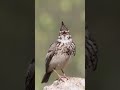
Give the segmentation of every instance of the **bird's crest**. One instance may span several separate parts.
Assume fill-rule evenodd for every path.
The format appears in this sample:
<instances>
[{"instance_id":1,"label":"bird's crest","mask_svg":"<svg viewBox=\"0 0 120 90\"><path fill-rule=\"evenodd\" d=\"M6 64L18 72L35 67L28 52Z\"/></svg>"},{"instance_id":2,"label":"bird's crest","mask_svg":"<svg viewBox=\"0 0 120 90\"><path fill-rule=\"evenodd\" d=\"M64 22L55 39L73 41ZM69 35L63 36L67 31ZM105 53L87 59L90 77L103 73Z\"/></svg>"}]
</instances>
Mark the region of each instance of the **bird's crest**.
<instances>
[{"instance_id":1,"label":"bird's crest","mask_svg":"<svg viewBox=\"0 0 120 90\"><path fill-rule=\"evenodd\" d=\"M61 27L59 33L59 35L64 35L69 34L69 30L68 29L65 25L63 21L62 20Z\"/></svg>"}]
</instances>

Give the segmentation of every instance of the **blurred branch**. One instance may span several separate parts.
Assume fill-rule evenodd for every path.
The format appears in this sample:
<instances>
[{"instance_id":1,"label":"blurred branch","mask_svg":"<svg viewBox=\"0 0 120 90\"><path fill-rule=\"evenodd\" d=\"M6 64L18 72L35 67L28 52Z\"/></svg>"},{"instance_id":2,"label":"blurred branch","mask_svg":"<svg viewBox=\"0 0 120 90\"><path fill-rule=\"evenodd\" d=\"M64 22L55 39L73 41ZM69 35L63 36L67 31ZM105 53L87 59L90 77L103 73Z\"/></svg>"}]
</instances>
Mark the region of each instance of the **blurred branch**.
<instances>
[{"instance_id":1,"label":"blurred branch","mask_svg":"<svg viewBox=\"0 0 120 90\"><path fill-rule=\"evenodd\" d=\"M71 77L70 76L68 80L65 78L61 78L65 81L64 82L59 80L54 81L52 85L48 86L45 86L43 90L85 90L85 79L83 78Z\"/></svg>"}]
</instances>

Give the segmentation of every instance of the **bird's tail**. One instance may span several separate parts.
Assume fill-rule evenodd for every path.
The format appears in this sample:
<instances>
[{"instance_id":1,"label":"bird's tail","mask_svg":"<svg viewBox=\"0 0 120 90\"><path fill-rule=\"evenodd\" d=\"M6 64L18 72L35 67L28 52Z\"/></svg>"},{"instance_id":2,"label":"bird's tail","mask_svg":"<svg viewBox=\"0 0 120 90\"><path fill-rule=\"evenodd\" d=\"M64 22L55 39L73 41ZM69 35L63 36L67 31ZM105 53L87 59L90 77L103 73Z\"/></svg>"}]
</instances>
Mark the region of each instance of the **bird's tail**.
<instances>
[{"instance_id":1,"label":"bird's tail","mask_svg":"<svg viewBox=\"0 0 120 90\"><path fill-rule=\"evenodd\" d=\"M45 73L44 77L43 78L41 83L47 83L52 72L52 71L48 73Z\"/></svg>"}]
</instances>

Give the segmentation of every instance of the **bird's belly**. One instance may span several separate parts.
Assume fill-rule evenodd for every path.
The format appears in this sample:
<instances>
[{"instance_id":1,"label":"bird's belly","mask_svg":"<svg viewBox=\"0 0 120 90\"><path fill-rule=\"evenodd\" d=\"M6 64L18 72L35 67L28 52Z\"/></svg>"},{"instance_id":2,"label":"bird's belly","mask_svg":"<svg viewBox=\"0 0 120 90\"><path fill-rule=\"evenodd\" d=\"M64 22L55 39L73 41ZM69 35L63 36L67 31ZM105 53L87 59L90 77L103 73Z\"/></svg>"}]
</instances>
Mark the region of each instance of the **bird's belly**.
<instances>
[{"instance_id":1,"label":"bird's belly","mask_svg":"<svg viewBox=\"0 0 120 90\"><path fill-rule=\"evenodd\" d=\"M52 59L49 65L49 69L52 69L50 71L54 69L63 69L68 62L70 58L70 56L66 54L57 54L59 55L55 55Z\"/></svg>"}]
</instances>

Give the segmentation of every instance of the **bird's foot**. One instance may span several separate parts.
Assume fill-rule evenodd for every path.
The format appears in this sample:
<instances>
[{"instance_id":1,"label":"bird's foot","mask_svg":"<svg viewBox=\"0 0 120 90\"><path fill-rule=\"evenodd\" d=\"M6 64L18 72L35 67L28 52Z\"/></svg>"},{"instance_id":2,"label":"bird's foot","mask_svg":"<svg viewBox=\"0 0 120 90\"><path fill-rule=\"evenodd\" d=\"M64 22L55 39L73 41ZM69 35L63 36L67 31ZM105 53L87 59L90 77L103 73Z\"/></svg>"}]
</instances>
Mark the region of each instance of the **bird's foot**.
<instances>
[{"instance_id":1,"label":"bird's foot","mask_svg":"<svg viewBox=\"0 0 120 90\"><path fill-rule=\"evenodd\" d=\"M64 77L59 77L58 81L60 81L65 82L63 78Z\"/></svg>"},{"instance_id":2,"label":"bird's foot","mask_svg":"<svg viewBox=\"0 0 120 90\"><path fill-rule=\"evenodd\" d=\"M65 78L68 80L70 78L65 75L62 77Z\"/></svg>"},{"instance_id":3,"label":"bird's foot","mask_svg":"<svg viewBox=\"0 0 120 90\"><path fill-rule=\"evenodd\" d=\"M65 76L60 76L58 80L61 81L65 82L64 79L65 77L68 81L69 78L68 77L64 75Z\"/></svg>"}]
</instances>

